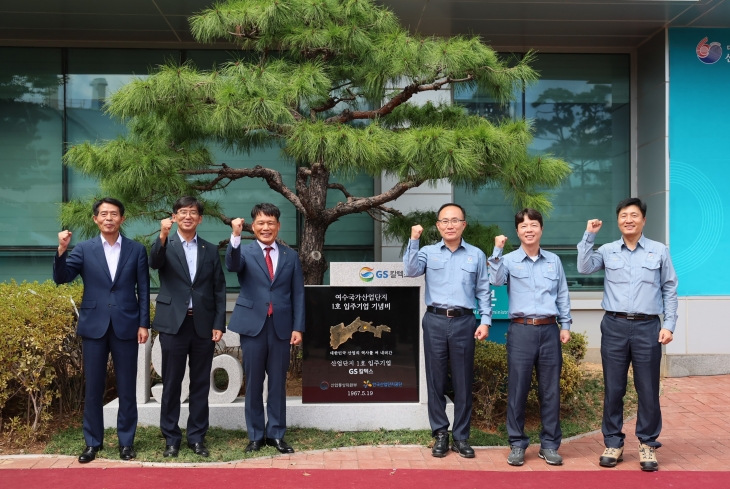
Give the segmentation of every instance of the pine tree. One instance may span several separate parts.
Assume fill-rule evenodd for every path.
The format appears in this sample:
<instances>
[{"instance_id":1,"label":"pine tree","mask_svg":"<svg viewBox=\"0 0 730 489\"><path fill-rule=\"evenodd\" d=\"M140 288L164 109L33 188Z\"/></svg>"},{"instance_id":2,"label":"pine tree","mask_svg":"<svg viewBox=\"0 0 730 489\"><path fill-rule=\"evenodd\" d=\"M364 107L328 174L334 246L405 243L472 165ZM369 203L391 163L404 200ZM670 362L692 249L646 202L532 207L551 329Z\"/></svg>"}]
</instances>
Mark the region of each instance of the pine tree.
<instances>
[{"instance_id":1,"label":"pine tree","mask_svg":"<svg viewBox=\"0 0 730 489\"><path fill-rule=\"evenodd\" d=\"M532 52L515 62L503 59L477 37L458 36L447 39L414 35L402 28L393 13L369 0L230 0L203 11L189 19L193 35L202 44L224 39L240 45L240 57L206 72L191 63L162 65L146 79L134 80L110 96L106 112L128 124L129 135L110 141L80 144L68 150L64 163L99 180L101 191L129 202L130 216L154 220L166 217L173 201L181 195L196 195L206 202L206 213L228 224L233 217L224 215L218 202L205 196L225 188L233 179L260 178L292 204L304 219L299 252L307 284L321 284L328 265L321 253L327 228L344 215L366 212L374 216L400 215L387 205L410 189L442 179L472 188L490 185L502 188L520 206L550 209L548 194L536 189L556 187L570 171L566 163L556 158L531 156L527 150L532 138L531 123L521 120L492 123L455 106L416 105L408 101L421 92L444 90L458 84L489 93L500 102L508 102L538 75L529 65L534 58ZM294 189L284 184L281 173L266 167L235 168L214 160L207 148L211 143L223 144L231 151L249 152L266 147L278 147L297 169ZM396 177L397 183L376 196L363 197L351 194L343 184L330 182L331 177L364 173L378 178L383 174ZM88 221L88 203L73 200L61 210L64 224L78 228ZM325 199L330 188L341 191L346 200L328 208Z\"/></svg>"}]
</instances>

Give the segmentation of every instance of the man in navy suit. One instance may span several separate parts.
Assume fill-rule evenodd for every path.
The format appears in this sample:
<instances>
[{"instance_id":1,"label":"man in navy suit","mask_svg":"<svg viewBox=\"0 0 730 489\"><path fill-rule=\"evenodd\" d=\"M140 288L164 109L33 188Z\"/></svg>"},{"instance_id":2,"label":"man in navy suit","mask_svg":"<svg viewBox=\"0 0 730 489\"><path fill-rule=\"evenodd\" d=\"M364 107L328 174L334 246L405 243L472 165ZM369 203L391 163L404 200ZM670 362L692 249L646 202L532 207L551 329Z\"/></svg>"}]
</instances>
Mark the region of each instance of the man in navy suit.
<instances>
[{"instance_id":1,"label":"man in navy suit","mask_svg":"<svg viewBox=\"0 0 730 489\"><path fill-rule=\"evenodd\" d=\"M257 241L245 246L240 245L244 219L238 218L232 221L232 236L226 252L226 266L229 271L237 273L241 289L228 326L229 330L239 333L242 353L242 361L246 378L245 413L249 441L246 452L259 451L264 444L275 447L280 453L293 453L294 449L283 440L286 428L286 375L288 371L291 345L301 344L304 327L304 283L302 269L297 253L288 247L276 242L281 225L279 221L280 210L272 204L264 203L255 205L251 213L253 221L252 229ZM263 400L263 383L268 374L267 424L265 420Z\"/></svg>"},{"instance_id":2,"label":"man in navy suit","mask_svg":"<svg viewBox=\"0 0 730 489\"><path fill-rule=\"evenodd\" d=\"M121 235L120 228L124 220L124 205L116 199L105 198L93 204L93 219L101 231L101 236L78 243L68 256L67 251L72 234L69 230L60 231L58 252L54 258L53 279L58 284L69 283L80 275L85 286L77 326L77 334L82 337L83 361L86 382L83 427L86 448L79 458L80 463L92 462L103 445L103 403L108 357L111 352L115 372L119 404L117 424L120 458L128 461L136 457L133 446L137 423L136 384L138 345L147 341L150 324L149 313L149 275L147 253L142 245Z\"/></svg>"},{"instance_id":3,"label":"man in navy suit","mask_svg":"<svg viewBox=\"0 0 730 489\"><path fill-rule=\"evenodd\" d=\"M186 367L189 363L190 372L189 416L187 422L187 443L195 454L208 458L209 452L204 442L209 425L209 403L210 377L216 342L220 341L225 329L226 283L217 246L202 239L195 231L203 219L203 204L193 197L185 196L174 202L172 219L161 220L161 231L150 252L150 267L159 270L160 289L156 299L156 312L152 327L159 332L162 355L162 380L163 386L160 421L161 431L166 440L165 457L178 457L182 435L179 425L181 389ZM170 235L173 222L178 226L177 232Z\"/></svg>"}]
</instances>

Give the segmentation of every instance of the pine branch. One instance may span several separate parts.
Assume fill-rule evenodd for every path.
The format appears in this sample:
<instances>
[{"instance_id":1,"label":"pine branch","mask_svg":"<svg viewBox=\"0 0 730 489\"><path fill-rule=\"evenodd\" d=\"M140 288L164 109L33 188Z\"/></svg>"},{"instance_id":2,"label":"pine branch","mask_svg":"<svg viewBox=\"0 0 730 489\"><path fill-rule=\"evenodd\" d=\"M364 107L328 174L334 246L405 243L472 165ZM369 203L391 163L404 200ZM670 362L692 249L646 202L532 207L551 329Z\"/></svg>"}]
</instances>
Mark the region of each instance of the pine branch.
<instances>
[{"instance_id":1,"label":"pine branch","mask_svg":"<svg viewBox=\"0 0 730 489\"><path fill-rule=\"evenodd\" d=\"M349 202L360 199L366 199L363 197L358 197L352 196L342 184L336 183L330 183L327 188L340 190L344 194L347 199L347 202ZM382 205L375 207L374 209L394 215L401 216L402 214L401 212L395 209ZM368 210L368 214L374 219L383 222L375 217L374 212Z\"/></svg>"},{"instance_id":2,"label":"pine branch","mask_svg":"<svg viewBox=\"0 0 730 489\"><path fill-rule=\"evenodd\" d=\"M296 194L284 184L280 172L257 165L252 168L232 168L224 164L220 170L212 169L202 169L180 170L177 172L184 175L219 175L207 185L196 186L196 190L205 191L209 191L214 189L215 185L223 179L227 179L234 180L242 178L261 178L265 180L271 189L282 195L288 200L301 212L305 212L302 202Z\"/></svg>"},{"instance_id":3,"label":"pine branch","mask_svg":"<svg viewBox=\"0 0 730 489\"><path fill-rule=\"evenodd\" d=\"M386 192L370 197L356 198L348 199L347 203L340 202L333 207L325 210L324 215L327 222L333 222L343 216L355 213L365 212L371 209L379 207L398 198L411 188L420 186L425 180L410 180L399 182ZM386 210L396 215L400 213L394 209ZM329 184L333 186L338 184Z\"/></svg>"}]
</instances>

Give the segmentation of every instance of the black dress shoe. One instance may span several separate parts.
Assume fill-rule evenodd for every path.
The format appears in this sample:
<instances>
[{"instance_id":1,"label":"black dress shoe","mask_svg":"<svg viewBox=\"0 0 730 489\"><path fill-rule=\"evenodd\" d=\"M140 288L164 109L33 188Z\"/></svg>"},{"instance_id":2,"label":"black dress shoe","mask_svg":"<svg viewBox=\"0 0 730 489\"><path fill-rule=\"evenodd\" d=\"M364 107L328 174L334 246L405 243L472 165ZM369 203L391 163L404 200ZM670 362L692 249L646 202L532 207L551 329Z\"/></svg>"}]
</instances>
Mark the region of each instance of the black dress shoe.
<instances>
[{"instance_id":1,"label":"black dress shoe","mask_svg":"<svg viewBox=\"0 0 730 489\"><path fill-rule=\"evenodd\" d=\"M132 446L120 446L119 449L120 455L120 459L128 461L134 459L137 455Z\"/></svg>"},{"instance_id":2,"label":"black dress shoe","mask_svg":"<svg viewBox=\"0 0 730 489\"><path fill-rule=\"evenodd\" d=\"M263 439L261 440L256 440L250 441L245 450L245 453L249 452L258 451L264 446L264 441Z\"/></svg>"},{"instance_id":3,"label":"black dress shoe","mask_svg":"<svg viewBox=\"0 0 730 489\"><path fill-rule=\"evenodd\" d=\"M436 440L432 449L432 456L436 457L441 458L445 457L448 453L449 447L449 436L448 432L437 432L435 436Z\"/></svg>"},{"instance_id":4,"label":"black dress shoe","mask_svg":"<svg viewBox=\"0 0 730 489\"><path fill-rule=\"evenodd\" d=\"M94 460L96 457L97 452L102 451L102 445L94 447L95 446L87 446L78 459L79 463L88 463Z\"/></svg>"},{"instance_id":5,"label":"black dress shoe","mask_svg":"<svg viewBox=\"0 0 730 489\"><path fill-rule=\"evenodd\" d=\"M266 443L268 446L272 446L276 448L279 452L283 454L290 453L294 453L294 449L289 445L282 439L266 438Z\"/></svg>"},{"instance_id":6,"label":"black dress shoe","mask_svg":"<svg viewBox=\"0 0 730 489\"><path fill-rule=\"evenodd\" d=\"M454 440L451 446L451 450L458 453L463 457L468 458L474 458L475 456L474 450L472 448L468 443L467 440Z\"/></svg>"},{"instance_id":7,"label":"black dress shoe","mask_svg":"<svg viewBox=\"0 0 730 489\"><path fill-rule=\"evenodd\" d=\"M170 457L178 457L179 453L179 446L177 445L167 445L165 450L163 453L163 457L167 458Z\"/></svg>"},{"instance_id":8,"label":"black dress shoe","mask_svg":"<svg viewBox=\"0 0 730 489\"><path fill-rule=\"evenodd\" d=\"M196 455L204 457L208 457L209 456L209 452L208 450L202 442L198 443L192 443L188 442L188 446Z\"/></svg>"}]
</instances>

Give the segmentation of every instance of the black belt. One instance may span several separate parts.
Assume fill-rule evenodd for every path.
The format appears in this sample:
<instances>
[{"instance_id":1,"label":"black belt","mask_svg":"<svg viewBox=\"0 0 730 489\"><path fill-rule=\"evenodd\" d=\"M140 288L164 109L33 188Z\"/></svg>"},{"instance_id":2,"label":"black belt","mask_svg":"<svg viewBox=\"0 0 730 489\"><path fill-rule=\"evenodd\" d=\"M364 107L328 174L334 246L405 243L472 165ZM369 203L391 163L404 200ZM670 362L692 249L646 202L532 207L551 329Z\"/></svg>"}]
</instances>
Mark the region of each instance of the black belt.
<instances>
[{"instance_id":1,"label":"black belt","mask_svg":"<svg viewBox=\"0 0 730 489\"><path fill-rule=\"evenodd\" d=\"M193 310L194 309L190 308L188 309L187 310L187 315L189 316L193 316Z\"/></svg>"},{"instance_id":2,"label":"black belt","mask_svg":"<svg viewBox=\"0 0 730 489\"><path fill-rule=\"evenodd\" d=\"M606 314L613 317L625 319L630 320L643 320L658 319L658 315L654 315L626 313L607 311L606 310Z\"/></svg>"},{"instance_id":3,"label":"black belt","mask_svg":"<svg viewBox=\"0 0 730 489\"><path fill-rule=\"evenodd\" d=\"M427 306L427 311L432 313L449 317L458 317L465 316L470 314L473 315L473 309L463 308L459 307L455 308L439 308L432 306Z\"/></svg>"},{"instance_id":4,"label":"black belt","mask_svg":"<svg viewBox=\"0 0 730 489\"><path fill-rule=\"evenodd\" d=\"M557 317L553 317L533 318L520 318L518 317L510 319L510 321L515 323L527 325L542 325L557 324Z\"/></svg>"}]
</instances>

